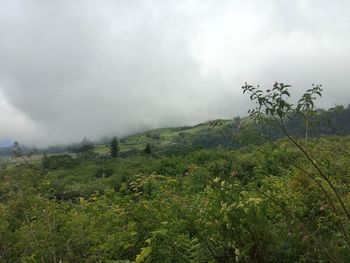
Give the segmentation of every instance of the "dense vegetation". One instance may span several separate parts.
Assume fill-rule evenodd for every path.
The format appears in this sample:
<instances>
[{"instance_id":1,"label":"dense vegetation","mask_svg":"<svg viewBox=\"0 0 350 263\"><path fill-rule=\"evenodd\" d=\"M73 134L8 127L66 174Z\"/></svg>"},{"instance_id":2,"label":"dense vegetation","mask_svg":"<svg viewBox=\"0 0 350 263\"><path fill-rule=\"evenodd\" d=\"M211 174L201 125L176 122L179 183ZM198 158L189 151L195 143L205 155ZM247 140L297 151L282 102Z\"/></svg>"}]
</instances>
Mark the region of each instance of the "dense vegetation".
<instances>
[{"instance_id":1,"label":"dense vegetation","mask_svg":"<svg viewBox=\"0 0 350 263\"><path fill-rule=\"evenodd\" d=\"M349 249L339 227L344 216L335 214L317 184L304 174L315 173L310 165L287 140L277 142L238 150L196 150L183 154L137 156L126 158L106 158L94 155L89 159L81 157L73 158L68 155L46 157L40 165L24 164L0 171L0 221L0 260L5 262L60 262L163 262L313 262L336 260L347 262L350 257ZM329 137L310 141L310 149L332 180L348 207L350 206L349 181L349 168L350 137ZM315 244L314 235L319 244Z\"/></svg>"},{"instance_id":2,"label":"dense vegetation","mask_svg":"<svg viewBox=\"0 0 350 263\"><path fill-rule=\"evenodd\" d=\"M309 127L308 133L312 137L295 139L289 136L305 137L305 129L299 129L305 122L304 115L294 116L290 113L303 113L302 108L292 111L292 105L279 101L274 108L275 98L284 100L286 86L276 84L277 96L268 94L258 101L263 105L271 99L271 107L265 113L281 121L282 132L287 128L290 133L284 133L287 137L261 122L256 124L250 120L218 121L177 130L161 129L120 140L116 138L108 145L95 149L86 138L83 147L77 148L76 154L44 155L40 161L30 160L21 155L19 144L16 150L22 162L3 166L0 172L0 262L247 262L350 262L349 226L350 194L350 138L348 134L348 118L350 110L339 107L326 111L316 111L306 120L317 124ZM138 149L121 150L134 141L142 141ZM245 86L247 90L261 98L260 92L252 86ZM178 144L164 143L164 136L172 141L179 140ZM341 135L315 137L329 132ZM267 135L273 135L273 141L266 140ZM105 148L110 149L111 155L106 154ZM204 140L198 145L195 141L199 139ZM317 91L317 86L308 93ZM291 122L300 123L294 127ZM326 125L334 125L327 129Z\"/></svg>"}]
</instances>

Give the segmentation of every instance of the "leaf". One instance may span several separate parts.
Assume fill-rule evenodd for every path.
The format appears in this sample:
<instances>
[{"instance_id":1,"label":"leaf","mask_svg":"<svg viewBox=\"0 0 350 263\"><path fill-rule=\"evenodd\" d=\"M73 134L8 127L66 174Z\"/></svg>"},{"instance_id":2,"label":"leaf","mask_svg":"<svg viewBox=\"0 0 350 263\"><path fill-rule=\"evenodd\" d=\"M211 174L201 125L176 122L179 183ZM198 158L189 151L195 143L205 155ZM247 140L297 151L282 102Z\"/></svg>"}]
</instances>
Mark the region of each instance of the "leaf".
<instances>
[{"instance_id":1,"label":"leaf","mask_svg":"<svg viewBox=\"0 0 350 263\"><path fill-rule=\"evenodd\" d=\"M286 104L287 103L283 100L281 100L279 101L280 105L280 108L284 108Z\"/></svg>"},{"instance_id":2,"label":"leaf","mask_svg":"<svg viewBox=\"0 0 350 263\"><path fill-rule=\"evenodd\" d=\"M283 118L283 111L279 109L277 109L277 113L280 118Z\"/></svg>"},{"instance_id":3,"label":"leaf","mask_svg":"<svg viewBox=\"0 0 350 263\"><path fill-rule=\"evenodd\" d=\"M284 94L288 96L289 97L290 97L290 93L287 91L283 91L282 94Z\"/></svg>"},{"instance_id":4,"label":"leaf","mask_svg":"<svg viewBox=\"0 0 350 263\"><path fill-rule=\"evenodd\" d=\"M148 256L149 256L152 251L152 247L148 246L149 247L141 248L141 253L136 256L135 262L138 263L143 263Z\"/></svg>"}]
</instances>

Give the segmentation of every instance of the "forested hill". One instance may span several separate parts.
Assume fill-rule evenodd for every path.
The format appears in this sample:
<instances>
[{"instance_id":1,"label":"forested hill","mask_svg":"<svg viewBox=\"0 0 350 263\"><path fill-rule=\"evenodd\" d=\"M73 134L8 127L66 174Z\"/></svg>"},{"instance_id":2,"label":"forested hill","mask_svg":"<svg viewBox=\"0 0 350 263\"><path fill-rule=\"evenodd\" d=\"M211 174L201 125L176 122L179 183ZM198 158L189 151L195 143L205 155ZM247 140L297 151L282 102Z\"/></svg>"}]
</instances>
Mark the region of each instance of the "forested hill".
<instances>
[{"instance_id":1,"label":"forested hill","mask_svg":"<svg viewBox=\"0 0 350 263\"><path fill-rule=\"evenodd\" d=\"M229 148L236 148L240 147L242 142L235 137L236 134L244 132L245 128L249 127L259 132L259 137L262 135L267 138L278 139L284 136L278 128L274 129L270 124L253 124L249 117L243 118L236 117L232 120L215 120L193 126L189 126L169 128L164 128L156 129L128 136L120 140L121 155L129 155L136 154L143 150L148 143L152 146L153 150L158 152L179 151L187 150L190 148L214 148L218 147ZM308 134L311 138L326 135L350 135L350 104L348 107L338 106L327 110L321 109L317 110L309 123ZM305 124L303 119L299 116L293 116L286 124L287 128L291 135L299 138L305 136ZM96 150L100 153L107 153L109 150L108 145L98 145ZM249 137L249 143L256 143L262 139L253 135Z\"/></svg>"},{"instance_id":2,"label":"forested hill","mask_svg":"<svg viewBox=\"0 0 350 263\"><path fill-rule=\"evenodd\" d=\"M279 129L275 129L268 125L261 124L257 125L251 123L249 117L243 118L236 117L232 120L216 120L210 121L193 126L189 126L166 128L161 128L138 133L120 139L120 152L121 156L128 156L138 154L144 150L147 144L151 145L153 151L161 153L164 152L185 151L194 148L214 148L219 147L235 149L242 145L234 136L248 126L253 126L262 135L269 138L276 139L281 138L283 135ZM310 137L326 135L350 135L350 104L348 107L338 106L327 110L321 109L317 110L315 115L311 119L308 133ZM286 123L287 128L292 135L299 138L305 136L305 125L304 121L301 117L295 116ZM46 149L36 150L37 153L57 153L70 152L80 145L77 142L75 145L50 147ZM103 143L95 142L95 151L100 154L109 153L109 147L110 139L105 139ZM12 147L0 148L0 156L8 156L12 155ZM253 140L261 140L250 135L249 143L257 143ZM29 153L32 149L23 147L24 152Z\"/></svg>"}]
</instances>

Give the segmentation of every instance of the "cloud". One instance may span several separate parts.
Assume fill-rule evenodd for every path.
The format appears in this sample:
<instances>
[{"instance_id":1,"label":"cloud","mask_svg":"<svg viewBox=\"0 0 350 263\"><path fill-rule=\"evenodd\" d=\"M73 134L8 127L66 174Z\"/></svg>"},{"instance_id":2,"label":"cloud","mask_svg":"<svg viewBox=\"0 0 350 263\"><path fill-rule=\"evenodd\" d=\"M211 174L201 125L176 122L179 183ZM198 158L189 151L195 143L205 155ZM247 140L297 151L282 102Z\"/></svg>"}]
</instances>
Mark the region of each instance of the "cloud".
<instances>
[{"instance_id":1,"label":"cloud","mask_svg":"<svg viewBox=\"0 0 350 263\"><path fill-rule=\"evenodd\" d=\"M0 11L0 89L2 96L0 124L2 128L0 138L14 138L29 143L44 145L77 141L85 135L93 139L106 135L123 135L145 128L190 124L218 117L231 117L244 114L249 106L247 99L242 97L240 87L244 81L267 86L277 80L287 82L302 88L309 87L313 83L322 83L326 88L326 97L321 104L328 107L336 102L345 104L349 103L350 91L347 87L350 50L350 19L348 15L350 7L347 1L302 0L290 2L273 0L261 1L215 1L211 0L149 1L134 0L128 1L67 1L14 0L4 2Z\"/></svg>"},{"instance_id":2,"label":"cloud","mask_svg":"<svg viewBox=\"0 0 350 263\"><path fill-rule=\"evenodd\" d=\"M18 137L22 137L25 140L30 141L34 137L40 134L40 130L33 121L30 120L30 119L7 102L3 95L0 92L0 126L1 124L0 134L1 142L7 144L11 141L15 141Z\"/></svg>"}]
</instances>

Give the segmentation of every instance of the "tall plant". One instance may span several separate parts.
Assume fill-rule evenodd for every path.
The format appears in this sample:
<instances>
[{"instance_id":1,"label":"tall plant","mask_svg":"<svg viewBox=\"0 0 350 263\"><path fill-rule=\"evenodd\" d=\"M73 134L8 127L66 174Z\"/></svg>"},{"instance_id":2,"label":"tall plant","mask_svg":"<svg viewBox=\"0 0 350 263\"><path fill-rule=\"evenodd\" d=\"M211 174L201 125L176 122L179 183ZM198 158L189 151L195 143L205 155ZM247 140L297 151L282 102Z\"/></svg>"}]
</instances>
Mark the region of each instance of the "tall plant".
<instances>
[{"instance_id":1,"label":"tall plant","mask_svg":"<svg viewBox=\"0 0 350 263\"><path fill-rule=\"evenodd\" d=\"M350 213L336 187L329 176L314 158L311 153L307 148L308 129L310 118L315 111L315 100L322 95L323 90L321 85L314 85L303 94L297 102L296 104L290 103L290 88L293 86L275 82L272 88L264 91L257 86L250 85L246 83L242 88L244 94L249 94L252 101L256 103L256 107L248 112L256 120L266 119L275 123L289 140L297 147L317 173L318 173L321 180L319 180L311 173L304 171L303 172L313 180L318 185L329 202L332 208L337 215L345 215L347 220L344 224L348 225L350 220ZM301 116L304 120L306 126L305 145L291 136L286 127L287 120L296 116ZM350 248L350 243L346 228L342 222L341 224L341 230L346 240L348 248ZM337 199L336 203L333 199L333 195ZM324 184L329 186L325 188ZM337 207L339 203L340 208Z\"/></svg>"}]
</instances>

